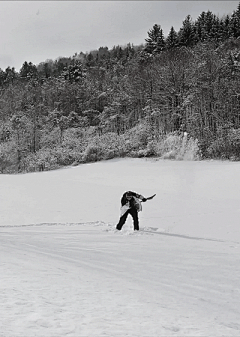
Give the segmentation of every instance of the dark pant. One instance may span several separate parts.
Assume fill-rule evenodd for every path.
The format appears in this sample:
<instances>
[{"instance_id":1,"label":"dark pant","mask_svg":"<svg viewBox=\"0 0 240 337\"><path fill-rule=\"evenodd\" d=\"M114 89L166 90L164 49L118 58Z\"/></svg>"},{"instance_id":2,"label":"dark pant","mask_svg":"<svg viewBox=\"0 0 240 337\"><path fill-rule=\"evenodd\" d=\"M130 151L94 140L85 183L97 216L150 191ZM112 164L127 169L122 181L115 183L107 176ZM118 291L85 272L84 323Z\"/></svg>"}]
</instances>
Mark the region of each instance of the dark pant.
<instances>
[{"instance_id":1,"label":"dark pant","mask_svg":"<svg viewBox=\"0 0 240 337\"><path fill-rule=\"evenodd\" d=\"M132 218L133 218L134 230L139 230L139 224L138 215L138 211L134 208L130 208L121 216L119 222L116 227L116 229L121 230L122 228L122 227L126 221L128 214L131 214Z\"/></svg>"}]
</instances>

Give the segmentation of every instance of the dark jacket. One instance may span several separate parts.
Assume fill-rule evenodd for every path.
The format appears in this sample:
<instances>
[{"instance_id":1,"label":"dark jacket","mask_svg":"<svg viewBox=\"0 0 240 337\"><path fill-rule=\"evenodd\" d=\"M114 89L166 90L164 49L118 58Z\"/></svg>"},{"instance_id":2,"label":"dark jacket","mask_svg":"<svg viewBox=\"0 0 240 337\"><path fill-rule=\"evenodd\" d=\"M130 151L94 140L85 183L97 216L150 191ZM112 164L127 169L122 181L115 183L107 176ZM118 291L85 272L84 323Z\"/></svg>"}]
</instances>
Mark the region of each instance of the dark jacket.
<instances>
[{"instance_id":1,"label":"dark jacket","mask_svg":"<svg viewBox=\"0 0 240 337\"><path fill-rule=\"evenodd\" d=\"M123 206L127 204L128 202L131 209L132 208L137 208L136 206L136 202L134 198L131 198L129 201L126 197L127 194L131 193L132 196L136 198L141 200L145 200L145 198L141 195L136 193L136 192L129 191L124 193L121 199L121 205Z\"/></svg>"}]
</instances>

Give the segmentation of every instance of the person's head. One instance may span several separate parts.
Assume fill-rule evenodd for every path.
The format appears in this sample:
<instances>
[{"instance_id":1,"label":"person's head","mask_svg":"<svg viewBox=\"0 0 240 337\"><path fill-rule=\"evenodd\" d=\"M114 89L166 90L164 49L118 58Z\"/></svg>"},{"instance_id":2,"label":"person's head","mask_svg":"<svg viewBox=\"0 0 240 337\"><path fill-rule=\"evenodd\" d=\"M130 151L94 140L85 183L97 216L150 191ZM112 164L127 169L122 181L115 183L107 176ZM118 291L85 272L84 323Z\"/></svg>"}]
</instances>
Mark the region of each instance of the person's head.
<instances>
[{"instance_id":1,"label":"person's head","mask_svg":"<svg viewBox=\"0 0 240 337\"><path fill-rule=\"evenodd\" d=\"M132 196L132 194L129 190L127 193L126 191L126 198L129 200L131 200Z\"/></svg>"}]
</instances>

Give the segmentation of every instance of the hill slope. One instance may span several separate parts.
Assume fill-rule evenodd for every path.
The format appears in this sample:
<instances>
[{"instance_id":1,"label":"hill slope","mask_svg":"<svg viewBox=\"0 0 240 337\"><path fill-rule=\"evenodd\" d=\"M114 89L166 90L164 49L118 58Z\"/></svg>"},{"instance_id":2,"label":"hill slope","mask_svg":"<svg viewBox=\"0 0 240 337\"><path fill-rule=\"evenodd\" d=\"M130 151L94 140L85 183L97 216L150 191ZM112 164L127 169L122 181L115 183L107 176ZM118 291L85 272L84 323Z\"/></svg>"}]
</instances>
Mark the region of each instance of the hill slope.
<instances>
[{"instance_id":1,"label":"hill slope","mask_svg":"<svg viewBox=\"0 0 240 337\"><path fill-rule=\"evenodd\" d=\"M1 175L0 233L1 278L0 285L0 310L1 314L0 337L65 336L79 337L92 336L156 336L239 336L240 298L239 280L240 276L239 259L240 240L239 229L239 201L238 183L240 179L239 163L215 162L195 162L149 161L137 159L108 161L55 171L13 176ZM146 196L157 193L154 199L145 203L140 218L140 232L132 232L132 222L130 218L121 232L115 232L114 228L119 216L119 200L123 192L130 188Z\"/></svg>"}]
</instances>

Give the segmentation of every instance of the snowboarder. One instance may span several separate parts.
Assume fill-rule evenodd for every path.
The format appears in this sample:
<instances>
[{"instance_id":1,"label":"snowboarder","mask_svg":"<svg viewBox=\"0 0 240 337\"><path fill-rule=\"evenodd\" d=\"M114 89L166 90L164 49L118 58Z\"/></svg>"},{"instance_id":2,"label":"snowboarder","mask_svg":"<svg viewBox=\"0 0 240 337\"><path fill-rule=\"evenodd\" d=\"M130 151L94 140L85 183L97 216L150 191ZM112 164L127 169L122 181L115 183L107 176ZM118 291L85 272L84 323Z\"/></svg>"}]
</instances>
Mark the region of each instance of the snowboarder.
<instances>
[{"instance_id":1,"label":"snowboarder","mask_svg":"<svg viewBox=\"0 0 240 337\"><path fill-rule=\"evenodd\" d=\"M126 191L123 195L121 199L121 207L120 218L118 223L116 227L117 230L121 230L123 225L126 221L128 214L131 214L132 218L133 218L134 230L139 230L139 227L138 212L142 210L140 199L143 203L144 202L148 200L141 195L131 191Z\"/></svg>"}]
</instances>

